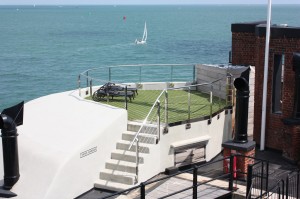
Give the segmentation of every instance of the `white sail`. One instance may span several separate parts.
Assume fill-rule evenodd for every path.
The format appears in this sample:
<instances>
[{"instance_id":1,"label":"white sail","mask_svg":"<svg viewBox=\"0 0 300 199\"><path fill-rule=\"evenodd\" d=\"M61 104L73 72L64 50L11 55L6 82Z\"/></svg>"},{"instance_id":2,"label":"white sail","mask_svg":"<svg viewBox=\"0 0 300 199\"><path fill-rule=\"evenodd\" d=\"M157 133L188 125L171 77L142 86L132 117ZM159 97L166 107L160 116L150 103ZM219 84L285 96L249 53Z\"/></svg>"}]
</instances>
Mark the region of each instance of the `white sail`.
<instances>
[{"instance_id":1,"label":"white sail","mask_svg":"<svg viewBox=\"0 0 300 199\"><path fill-rule=\"evenodd\" d=\"M147 28L146 23L145 21L143 36L141 40L136 39L135 42L137 44L146 44L147 36Z\"/></svg>"}]
</instances>

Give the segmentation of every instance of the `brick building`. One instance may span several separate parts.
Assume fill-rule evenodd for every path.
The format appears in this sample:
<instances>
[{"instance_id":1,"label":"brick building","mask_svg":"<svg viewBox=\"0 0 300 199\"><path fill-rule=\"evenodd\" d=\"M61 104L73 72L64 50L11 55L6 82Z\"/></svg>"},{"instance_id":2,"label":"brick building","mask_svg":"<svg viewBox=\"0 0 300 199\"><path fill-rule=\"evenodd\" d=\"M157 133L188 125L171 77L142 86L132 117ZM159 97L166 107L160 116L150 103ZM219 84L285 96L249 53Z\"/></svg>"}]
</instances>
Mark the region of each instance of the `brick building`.
<instances>
[{"instance_id":1,"label":"brick building","mask_svg":"<svg viewBox=\"0 0 300 199\"><path fill-rule=\"evenodd\" d=\"M271 30L268 75L267 103L266 118L265 147L281 151L284 157L293 161L298 161L300 158L300 28L296 27L292 27L285 25L272 25ZM240 23L232 24L231 28L232 32L232 65L250 65L255 66L255 81L254 130L253 134L255 142L260 146L261 126L262 102L264 67L265 39L266 31L266 26L265 22L255 22L251 23Z\"/></svg>"}]
</instances>

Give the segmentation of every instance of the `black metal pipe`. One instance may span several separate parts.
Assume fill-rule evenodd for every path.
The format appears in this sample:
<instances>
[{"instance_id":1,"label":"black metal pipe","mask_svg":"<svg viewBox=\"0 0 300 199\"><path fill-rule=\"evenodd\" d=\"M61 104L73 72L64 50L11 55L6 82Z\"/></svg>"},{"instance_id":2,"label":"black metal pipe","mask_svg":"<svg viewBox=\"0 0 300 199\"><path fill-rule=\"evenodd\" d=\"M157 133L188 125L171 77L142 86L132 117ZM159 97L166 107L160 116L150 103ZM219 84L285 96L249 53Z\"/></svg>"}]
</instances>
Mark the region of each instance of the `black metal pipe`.
<instances>
[{"instance_id":1,"label":"black metal pipe","mask_svg":"<svg viewBox=\"0 0 300 199\"><path fill-rule=\"evenodd\" d=\"M248 142L247 136L248 118L248 113L249 95L250 91L249 90L249 85L248 81L244 78L243 77L235 78L234 85L236 89L236 104L235 125L235 136L233 141L237 143L244 143Z\"/></svg>"},{"instance_id":2,"label":"black metal pipe","mask_svg":"<svg viewBox=\"0 0 300 199\"><path fill-rule=\"evenodd\" d=\"M12 188L13 185L18 181L20 176L19 171L18 147L17 136L18 136L17 131L16 125L13 119L5 114L1 114L0 117L0 125L2 141L3 154L4 176L4 183L3 188L8 190Z\"/></svg>"},{"instance_id":3,"label":"black metal pipe","mask_svg":"<svg viewBox=\"0 0 300 199\"><path fill-rule=\"evenodd\" d=\"M198 175L197 174L197 170L198 170L196 166L194 166L193 171L193 199L197 199L197 189L198 185L197 187L198 182L197 179Z\"/></svg>"}]
</instances>

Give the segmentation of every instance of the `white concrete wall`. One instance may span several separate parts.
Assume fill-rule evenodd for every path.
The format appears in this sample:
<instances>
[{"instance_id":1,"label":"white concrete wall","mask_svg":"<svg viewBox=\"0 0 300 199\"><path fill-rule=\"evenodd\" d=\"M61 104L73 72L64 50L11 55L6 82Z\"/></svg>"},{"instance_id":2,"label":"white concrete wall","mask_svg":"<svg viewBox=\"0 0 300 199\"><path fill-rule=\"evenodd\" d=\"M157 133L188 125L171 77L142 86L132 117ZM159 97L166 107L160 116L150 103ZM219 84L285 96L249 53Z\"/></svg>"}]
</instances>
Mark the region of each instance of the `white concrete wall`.
<instances>
[{"instance_id":1,"label":"white concrete wall","mask_svg":"<svg viewBox=\"0 0 300 199\"><path fill-rule=\"evenodd\" d=\"M94 183L99 177L99 171L104 168L106 160L110 158L111 151L115 149L116 142L121 139L121 135L127 128L127 113L124 109L120 109L84 100L78 97L78 92L65 92L47 96L33 100L25 104L24 113L24 124L18 127L19 156L20 168L20 179L11 190L18 195L16 198L25 199L36 199L73 198L85 192L93 187ZM3 166L1 163L0 168L0 176L3 176Z\"/></svg>"},{"instance_id":2,"label":"white concrete wall","mask_svg":"<svg viewBox=\"0 0 300 199\"><path fill-rule=\"evenodd\" d=\"M171 145L174 143L183 142L189 140L198 139L201 137L210 137L206 146L206 161L209 161L220 153L222 149L221 145L224 141L228 141L230 137L231 131L231 113L225 114L225 111L222 111L218 120L217 116L212 118L211 124L209 126L207 120L196 122L191 123L191 129L185 129L185 124L172 127L169 127L169 132L166 134L161 134L161 138L160 142L156 145L151 146L150 150L150 154L144 158L144 164L141 164L139 168L139 183L147 180L160 172L164 172L166 168L174 166L174 149Z\"/></svg>"}]
</instances>

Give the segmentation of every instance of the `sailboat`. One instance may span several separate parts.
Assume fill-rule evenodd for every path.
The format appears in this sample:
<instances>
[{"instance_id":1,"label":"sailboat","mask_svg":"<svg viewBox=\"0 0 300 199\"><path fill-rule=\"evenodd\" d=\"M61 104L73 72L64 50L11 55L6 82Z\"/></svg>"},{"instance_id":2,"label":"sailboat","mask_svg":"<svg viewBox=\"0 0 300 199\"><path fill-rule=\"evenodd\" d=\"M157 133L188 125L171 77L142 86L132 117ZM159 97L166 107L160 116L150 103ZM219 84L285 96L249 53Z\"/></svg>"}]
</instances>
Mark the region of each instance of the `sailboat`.
<instances>
[{"instance_id":1,"label":"sailboat","mask_svg":"<svg viewBox=\"0 0 300 199\"><path fill-rule=\"evenodd\" d=\"M145 21L143 36L141 40L136 39L135 42L137 44L146 44L147 36L147 30L146 23Z\"/></svg>"}]
</instances>

